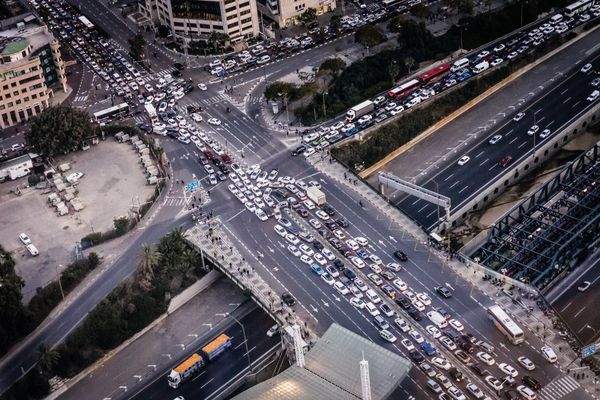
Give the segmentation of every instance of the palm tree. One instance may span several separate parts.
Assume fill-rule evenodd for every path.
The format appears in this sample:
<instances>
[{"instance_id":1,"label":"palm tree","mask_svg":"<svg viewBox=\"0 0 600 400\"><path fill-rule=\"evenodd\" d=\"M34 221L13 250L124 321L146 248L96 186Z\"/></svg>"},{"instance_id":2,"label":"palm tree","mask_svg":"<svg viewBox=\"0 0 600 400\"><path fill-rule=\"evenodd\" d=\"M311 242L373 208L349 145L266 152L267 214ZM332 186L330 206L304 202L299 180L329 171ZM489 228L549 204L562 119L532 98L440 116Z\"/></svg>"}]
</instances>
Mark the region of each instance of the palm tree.
<instances>
[{"instance_id":1,"label":"palm tree","mask_svg":"<svg viewBox=\"0 0 600 400\"><path fill-rule=\"evenodd\" d=\"M161 253L152 245L146 245L144 244L142 248L142 252L140 255L138 262L138 270L143 274L151 278L155 277L154 276L154 269L160 261L161 257Z\"/></svg>"},{"instance_id":2,"label":"palm tree","mask_svg":"<svg viewBox=\"0 0 600 400\"><path fill-rule=\"evenodd\" d=\"M185 265L185 269L182 268L182 271L184 274L191 269L196 266L199 261L199 257L198 253L194 250L190 248L187 248L184 252L182 256L182 262L181 264Z\"/></svg>"},{"instance_id":3,"label":"palm tree","mask_svg":"<svg viewBox=\"0 0 600 400\"><path fill-rule=\"evenodd\" d=\"M400 70L396 62L397 61L391 61L393 62L388 65L388 71L387 71L393 85L394 82L395 84L396 77L399 75L400 71Z\"/></svg>"},{"instance_id":4,"label":"palm tree","mask_svg":"<svg viewBox=\"0 0 600 400\"><path fill-rule=\"evenodd\" d=\"M409 75L410 73L412 68L415 64L415 60L411 57L407 57L404 59L404 63L408 70Z\"/></svg>"},{"instance_id":5,"label":"palm tree","mask_svg":"<svg viewBox=\"0 0 600 400\"><path fill-rule=\"evenodd\" d=\"M38 366L42 374L48 376L52 374L52 370L57 364L60 358L60 354L56 350L51 348L43 343L38 347L37 356L38 354Z\"/></svg>"}]
</instances>

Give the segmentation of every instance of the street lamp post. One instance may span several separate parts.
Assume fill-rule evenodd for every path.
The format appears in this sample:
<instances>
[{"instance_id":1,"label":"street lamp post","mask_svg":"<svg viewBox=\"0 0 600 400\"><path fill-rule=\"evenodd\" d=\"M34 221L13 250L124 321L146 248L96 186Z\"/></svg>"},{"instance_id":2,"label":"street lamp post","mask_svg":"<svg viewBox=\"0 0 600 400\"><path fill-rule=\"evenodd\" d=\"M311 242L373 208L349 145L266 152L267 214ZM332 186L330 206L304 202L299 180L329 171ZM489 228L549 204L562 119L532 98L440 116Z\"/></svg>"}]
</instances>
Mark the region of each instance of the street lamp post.
<instances>
[{"instance_id":1,"label":"street lamp post","mask_svg":"<svg viewBox=\"0 0 600 400\"><path fill-rule=\"evenodd\" d=\"M61 278L59 271L59 267L62 267L62 264L59 264L55 266L57 277L61 294L63 301L65 297L62 285Z\"/></svg>"},{"instance_id":2,"label":"street lamp post","mask_svg":"<svg viewBox=\"0 0 600 400\"><path fill-rule=\"evenodd\" d=\"M226 316L231 318L241 327L243 335L245 346L246 351L246 355L249 367L252 368L250 359L249 354L248 344L244 326L237 318L232 315L228 313L227 312Z\"/></svg>"}]
</instances>

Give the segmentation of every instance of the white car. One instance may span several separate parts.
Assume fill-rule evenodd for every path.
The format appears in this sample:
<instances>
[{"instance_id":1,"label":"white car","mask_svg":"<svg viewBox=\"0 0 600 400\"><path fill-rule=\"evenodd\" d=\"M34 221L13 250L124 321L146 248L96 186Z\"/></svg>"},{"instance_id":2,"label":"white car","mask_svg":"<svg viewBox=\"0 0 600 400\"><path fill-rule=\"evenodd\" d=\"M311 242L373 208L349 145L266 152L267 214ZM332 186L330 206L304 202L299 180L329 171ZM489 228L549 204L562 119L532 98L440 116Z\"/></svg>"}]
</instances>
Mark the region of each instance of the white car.
<instances>
[{"instance_id":1,"label":"white car","mask_svg":"<svg viewBox=\"0 0 600 400\"><path fill-rule=\"evenodd\" d=\"M432 357L431 361L434 365L442 369L447 371L451 369L452 365L445 358L440 356L441 357Z\"/></svg>"},{"instance_id":2,"label":"white car","mask_svg":"<svg viewBox=\"0 0 600 400\"><path fill-rule=\"evenodd\" d=\"M25 245L28 245L32 243L31 239L29 238L27 234L23 233L22 232L19 236L20 241Z\"/></svg>"},{"instance_id":3,"label":"white car","mask_svg":"<svg viewBox=\"0 0 600 400\"><path fill-rule=\"evenodd\" d=\"M337 281L334 283L334 287L340 294L345 295L349 294L350 292L347 286L342 283L343 282Z\"/></svg>"},{"instance_id":4,"label":"white car","mask_svg":"<svg viewBox=\"0 0 600 400\"><path fill-rule=\"evenodd\" d=\"M314 202L310 200L306 199L303 203L309 210L312 210L316 208L316 206Z\"/></svg>"},{"instance_id":5,"label":"white car","mask_svg":"<svg viewBox=\"0 0 600 400\"><path fill-rule=\"evenodd\" d=\"M332 251L327 248L323 248L321 251L321 252L325 257L326 259L331 261L335 260L336 256L335 255Z\"/></svg>"},{"instance_id":6,"label":"white car","mask_svg":"<svg viewBox=\"0 0 600 400\"><path fill-rule=\"evenodd\" d=\"M301 244L299 247L300 251L303 251L301 252L309 257L311 257L314 255L314 251L310 247L305 244Z\"/></svg>"},{"instance_id":7,"label":"white car","mask_svg":"<svg viewBox=\"0 0 600 400\"><path fill-rule=\"evenodd\" d=\"M304 263L308 265L314 264L313 263L311 257L305 254L303 254L300 256L300 260Z\"/></svg>"},{"instance_id":8,"label":"white car","mask_svg":"<svg viewBox=\"0 0 600 400\"><path fill-rule=\"evenodd\" d=\"M372 255L369 255L369 259L375 263L375 264L379 265L383 265L381 258L374 254L370 254Z\"/></svg>"},{"instance_id":9,"label":"white car","mask_svg":"<svg viewBox=\"0 0 600 400\"><path fill-rule=\"evenodd\" d=\"M198 123L199 123L203 121L203 119L201 115L197 113L193 113L191 116L194 121Z\"/></svg>"},{"instance_id":10,"label":"white car","mask_svg":"<svg viewBox=\"0 0 600 400\"><path fill-rule=\"evenodd\" d=\"M541 352L544 357L550 363L555 363L557 360L557 356L555 352L550 346L546 345L541 348Z\"/></svg>"},{"instance_id":11,"label":"white car","mask_svg":"<svg viewBox=\"0 0 600 400\"><path fill-rule=\"evenodd\" d=\"M204 91L208 90L207 89L207 86L206 85L202 83L198 83L197 87L201 90Z\"/></svg>"},{"instance_id":12,"label":"white car","mask_svg":"<svg viewBox=\"0 0 600 400\"><path fill-rule=\"evenodd\" d=\"M342 282L337 282L327 273L323 273L321 276L321 278L330 286L335 284L333 283L340 283Z\"/></svg>"},{"instance_id":13,"label":"white car","mask_svg":"<svg viewBox=\"0 0 600 400\"><path fill-rule=\"evenodd\" d=\"M539 135L541 139L544 139L550 136L552 132L551 131L550 129L544 129L540 135Z\"/></svg>"},{"instance_id":14,"label":"white car","mask_svg":"<svg viewBox=\"0 0 600 400\"><path fill-rule=\"evenodd\" d=\"M313 257L317 263L323 266L327 264L327 261L323 255L319 253L315 253Z\"/></svg>"},{"instance_id":15,"label":"white car","mask_svg":"<svg viewBox=\"0 0 600 400\"><path fill-rule=\"evenodd\" d=\"M477 399L483 399L485 396L481 389L473 383L467 383L466 387L470 394Z\"/></svg>"},{"instance_id":16,"label":"white car","mask_svg":"<svg viewBox=\"0 0 600 400\"><path fill-rule=\"evenodd\" d=\"M537 397L536 393L530 388L526 386L522 385L517 386L517 391L524 399L529 400L535 400Z\"/></svg>"},{"instance_id":17,"label":"white car","mask_svg":"<svg viewBox=\"0 0 600 400\"><path fill-rule=\"evenodd\" d=\"M421 301L417 300L413 300L412 303L413 306L419 311L425 311L426 307L425 306Z\"/></svg>"},{"instance_id":18,"label":"white car","mask_svg":"<svg viewBox=\"0 0 600 400\"><path fill-rule=\"evenodd\" d=\"M506 363L500 363L499 365L498 363L498 368L505 374L510 376L514 378L518 376L518 371L513 367Z\"/></svg>"},{"instance_id":19,"label":"white car","mask_svg":"<svg viewBox=\"0 0 600 400\"><path fill-rule=\"evenodd\" d=\"M217 126L221 125L221 121L219 119L215 118L211 118L206 121L211 125Z\"/></svg>"},{"instance_id":20,"label":"white car","mask_svg":"<svg viewBox=\"0 0 600 400\"><path fill-rule=\"evenodd\" d=\"M312 218L307 222L315 229L319 229L323 226L322 225L317 219L313 218Z\"/></svg>"},{"instance_id":21,"label":"white car","mask_svg":"<svg viewBox=\"0 0 600 400\"><path fill-rule=\"evenodd\" d=\"M302 255L302 254L298 248L296 246L292 245L288 245L287 249L291 252L290 253L296 257L301 257Z\"/></svg>"},{"instance_id":22,"label":"white car","mask_svg":"<svg viewBox=\"0 0 600 400\"><path fill-rule=\"evenodd\" d=\"M424 339L420 333L415 330L410 330L409 333L410 336L419 344L424 342Z\"/></svg>"},{"instance_id":23,"label":"white car","mask_svg":"<svg viewBox=\"0 0 600 400\"><path fill-rule=\"evenodd\" d=\"M298 245L300 241L294 234L288 233L285 237L288 242L294 245Z\"/></svg>"},{"instance_id":24,"label":"white car","mask_svg":"<svg viewBox=\"0 0 600 400\"><path fill-rule=\"evenodd\" d=\"M585 64L581 69L581 72L586 73L592 69L592 65L591 63L587 63L589 64Z\"/></svg>"},{"instance_id":25,"label":"white car","mask_svg":"<svg viewBox=\"0 0 600 400\"><path fill-rule=\"evenodd\" d=\"M418 293L417 295L417 299L422 302L425 306L427 306L431 305L431 300L427 294L423 293Z\"/></svg>"},{"instance_id":26,"label":"white car","mask_svg":"<svg viewBox=\"0 0 600 400\"><path fill-rule=\"evenodd\" d=\"M488 353L484 352L478 352L477 354L477 358L481 360L484 363L489 366L491 366L495 364L495 362L494 358L489 355Z\"/></svg>"},{"instance_id":27,"label":"white car","mask_svg":"<svg viewBox=\"0 0 600 400\"><path fill-rule=\"evenodd\" d=\"M531 371L535 370L535 364L529 359L526 357L522 356L517 359L518 361L526 370Z\"/></svg>"},{"instance_id":28,"label":"white car","mask_svg":"<svg viewBox=\"0 0 600 400\"><path fill-rule=\"evenodd\" d=\"M404 281L399 278L393 281L394 286L403 292L409 289L407 285Z\"/></svg>"},{"instance_id":29,"label":"white car","mask_svg":"<svg viewBox=\"0 0 600 400\"><path fill-rule=\"evenodd\" d=\"M358 244L355 240L351 239L348 239L346 242L346 243L351 250L355 251L359 249L359 245Z\"/></svg>"},{"instance_id":30,"label":"white car","mask_svg":"<svg viewBox=\"0 0 600 400\"><path fill-rule=\"evenodd\" d=\"M492 388L497 391L499 391L503 389L503 385L501 381L497 378L493 376L489 375L484 378L484 379L487 384Z\"/></svg>"},{"instance_id":31,"label":"white car","mask_svg":"<svg viewBox=\"0 0 600 400\"><path fill-rule=\"evenodd\" d=\"M540 128L539 127L538 125L532 125L527 132L528 135L533 135L538 132Z\"/></svg>"},{"instance_id":32,"label":"white car","mask_svg":"<svg viewBox=\"0 0 600 400\"><path fill-rule=\"evenodd\" d=\"M279 330L279 329L278 325L274 325L267 331L266 335L269 337L273 337Z\"/></svg>"},{"instance_id":33,"label":"white car","mask_svg":"<svg viewBox=\"0 0 600 400\"><path fill-rule=\"evenodd\" d=\"M502 135L498 135L500 134L494 136L489 140L489 144L493 144L492 145L497 143L502 139Z\"/></svg>"},{"instance_id":34,"label":"white car","mask_svg":"<svg viewBox=\"0 0 600 400\"><path fill-rule=\"evenodd\" d=\"M458 164L460 166L462 166L466 164L470 161L470 157L468 156L464 156L459 159Z\"/></svg>"},{"instance_id":35,"label":"white car","mask_svg":"<svg viewBox=\"0 0 600 400\"><path fill-rule=\"evenodd\" d=\"M402 332L407 332L410 330L410 326L408 324L404 319L400 318L396 318L394 321L395 323Z\"/></svg>"},{"instance_id":36,"label":"white car","mask_svg":"<svg viewBox=\"0 0 600 400\"><path fill-rule=\"evenodd\" d=\"M452 351L456 350L457 347L455 343L449 338L445 336L440 336L442 337L439 337L440 342L449 350Z\"/></svg>"},{"instance_id":37,"label":"white car","mask_svg":"<svg viewBox=\"0 0 600 400\"><path fill-rule=\"evenodd\" d=\"M361 292L365 292L369 290L368 286L359 278L358 278L354 280L354 284Z\"/></svg>"},{"instance_id":38,"label":"white car","mask_svg":"<svg viewBox=\"0 0 600 400\"><path fill-rule=\"evenodd\" d=\"M363 125L367 123L372 120L372 116L369 114L363 116L357 121L359 125Z\"/></svg>"},{"instance_id":39,"label":"white car","mask_svg":"<svg viewBox=\"0 0 600 400\"><path fill-rule=\"evenodd\" d=\"M370 264L369 267L374 273L379 274L383 271L381 267L379 265L375 264Z\"/></svg>"},{"instance_id":40,"label":"white car","mask_svg":"<svg viewBox=\"0 0 600 400\"><path fill-rule=\"evenodd\" d=\"M250 212L254 213L256 209L256 208L255 204L249 201L245 203L246 210L247 208Z\"/></svg>"},{"instance_id":41,"label":"white car","mask_svg":"<svg viewBox=\"0 0 600 400\"><path fill-rule=\"evenodd\" d=\"M366 238L362 237L355 237L354 240L357 243L361 246L366 247L368 244L368 240Z\"/></svg>"},{"instance_id":42,"label":"white car","mask_svg":"<svg viewBox=\"0 0 600 400\"><path fill-rule=\"evenodd\" d=\"M365 267L366 265L363 260L358 257L352 257L350 261L358 268L361 269Z\"/></svg>"},{"instance_id":43,"label":"white car","mask_svg":"<svg viewBox=\"0 0 600 400\"><path fill-rule=\"evenodd\" d=\"M415 348L411 341L408 339L405 338L401 340L401 343L403 346L407 351L411 351L415 350Z\"/></svg>"},{"instance_id":44,"label":"white car","mask_svg":"<svg viewBox=\"0 0 600 400\"><path fill-rule=\"evenodd\" d=\"M462 323L455 319L450 319L448 322L454 329L460 332L464 330L464 327Z\"/></svg>"},{"instance_id":45,"label":"white car","mask_svg":"<svg viewBox=\"0 0 600 400\"><path fill-rule=\"evenodd\" d=\"M597 100L600 95L600 91L596 90L594 90L587 98L587 100L591 102Z\"/></svg>"},{"instance_id":46,"label":"white car","mask_svg":"<svg viewBox=\"0 0 600 400\"><path fill-rule=\"evenodd\" d=\"M378 308L371 302L367 302L365 307L371 316L375 316L380 315L380 312Z\"/></svg>"},{"instance_id":47,"label":"white car","mask_svg":"<svg viewBox=\"0 0 600 400\"><path fill-rule=\"evenodd\" d=\"M441 335L441 331L440 333L439 329L432 325L429 325L425 328L429 334L434 338L439 338Z\"/></svg>"},{"instance_id":48,"label":"white car","mask_svg":"<svg viewBox=\"0 0 600 400\"><path fill-rule=\"evenodd\" d=\"M382 330L379 332L381 337L388 342L392 343L396 342L397 338L390 332L387 330Z\"/></svg>"},{"instance_id":49,"label":"white car","mask_svg":"<svg viewBox=\"0 0 600 400\"><path fill-rule=\"evenodd\" d=\"M348 286L351 293L354 297L361 298L363 297L363 293L354 285Z\"/></svg>"},{"instance_id":50,"label":"white car","mask_svg":"<svg viewBox=\"0 0 600 400\"><path fill-rule=\"evenodd\" d=\"M351 305L359 309L364 309L366 305L364 301L361 299L356 297L352 297L350 301Z\"/></svg>"},{"instance_id":51,"label":"white car","mask_svg":"<svg viewBox=\"0 0 600 400\"><path fill-rule=\"evenodd\" d=\"M451 385L447 390L450 397L455 400L466 400L466 398L461 390L456 387L457 386Z\"/></svg>"},{"instance_id":52,"label":"white car","mask_svg":"<svg viewBox=\"0 0 600 400\"><path fill-rule=\"evenodd\" d=\"M525 115L525 113L524 112L520 112L518 113L513 117L513 121L517 122L521 120Z\"/></svg>"},{"instance_id":53,"label":"white car","mask_svg":"<svg viewBox=\"0 0 600 400\"><path fill-rule=\"evenodd\" d=\"M321 210L317 210L315 213L317 217L324 221L328 221L330 218L328 214L325 211Z\"/></svg>"},{"instance_id":54,"label":"white car","mask_svg":"<svg viewBox=\"0 0 600 400\"><path fill-rule=\"evenodd\" d=\"M480 52L477 57L482 59L483 58L487 57L490 53L489 51L485 50L481 52Z\"/></svg>"}]
</instances>

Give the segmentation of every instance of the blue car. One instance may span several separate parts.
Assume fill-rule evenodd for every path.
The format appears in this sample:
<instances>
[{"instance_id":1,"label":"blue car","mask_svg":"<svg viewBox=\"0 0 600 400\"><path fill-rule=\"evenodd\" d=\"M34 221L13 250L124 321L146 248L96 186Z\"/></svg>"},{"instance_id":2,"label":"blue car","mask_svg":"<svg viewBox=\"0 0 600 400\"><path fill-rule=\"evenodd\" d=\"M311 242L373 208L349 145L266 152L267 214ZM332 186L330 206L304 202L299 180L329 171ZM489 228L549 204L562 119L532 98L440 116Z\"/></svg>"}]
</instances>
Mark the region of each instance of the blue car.
<instances>
[{"instance_id":1,"label":"blue car","mask_svg":"<svg viewBox=\"0 0 600 400\"><path fill-rule=\"evenodd\" d=\"M312 264L311 266L311 270L316 274L319 276L323 275L325 271L322 269L320 265L316 264Z\"/></svg>"},{"instance_id":2,"label":"blue car","mask_svg":"<svg viewBox=\"0 0 600 400\"><path fill-rule=\"evenodd\" d=\"M425 341L422 344L421 342L421 347L428 356L432 356L436 354L437 354L437 349L430 344L429 342Z\"/></svg>"},{"instance_id":3,"label":"blue car","mask_svg":"<svg viewBox=\"0 0 600 400\"><path fill-rule=\"evenodd\" d=\"M364 249L360 249L356 251L356 253L359 257L363 259L367 259L369 257L369 253L365 250Z\"/></svg>"},{"instance_id":4,"label":"blue car","mask_svg":"<svg viewBox=\"0 0 600 400\"><path fill-rule=\"evenodd\" d=\"M353 135L358 132L358 129L355 127L345 132L345 136L348 137L352 136Z\"/></svg>"}]
</instances>

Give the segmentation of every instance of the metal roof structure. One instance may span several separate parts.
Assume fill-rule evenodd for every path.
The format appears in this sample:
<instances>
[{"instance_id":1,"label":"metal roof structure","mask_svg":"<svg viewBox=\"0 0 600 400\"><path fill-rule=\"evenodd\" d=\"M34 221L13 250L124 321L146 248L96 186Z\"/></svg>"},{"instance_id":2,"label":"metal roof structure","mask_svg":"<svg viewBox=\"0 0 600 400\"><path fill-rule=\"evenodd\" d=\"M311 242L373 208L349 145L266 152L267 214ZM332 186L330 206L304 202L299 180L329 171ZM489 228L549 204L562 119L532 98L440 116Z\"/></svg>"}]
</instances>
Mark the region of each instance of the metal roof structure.
<instances>
[{"instance_id":1,"label":"metal roof structure","mask_svg":"<svg viewBox=\"0 0 600 400\"><path fill-rule=\"evenodd\" d=\"M251 388L233 398L235 400L304 400L325 399L356 400L362 398L360 370L360 361L364 359L369 362L371 394L373 400L382 400L388 398L411 369L411 362L398 354L388 350L381 346L334 323L329 328L305 356L306 368L301 368L294 365L278 375Z\"/></svg>"}]
</instances>

